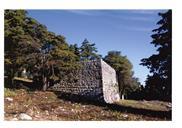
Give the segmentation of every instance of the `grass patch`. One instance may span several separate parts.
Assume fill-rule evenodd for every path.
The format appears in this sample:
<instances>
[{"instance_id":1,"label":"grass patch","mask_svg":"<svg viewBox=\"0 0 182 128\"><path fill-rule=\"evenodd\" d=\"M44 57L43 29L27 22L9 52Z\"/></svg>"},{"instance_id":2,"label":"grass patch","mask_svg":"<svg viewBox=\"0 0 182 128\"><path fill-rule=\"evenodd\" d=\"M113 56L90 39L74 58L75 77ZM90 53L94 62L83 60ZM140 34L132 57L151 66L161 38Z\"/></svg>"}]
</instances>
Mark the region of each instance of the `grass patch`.
<instances>
[{"instance_id":1,"label":"grass patch","mask_svg":"<svg viewBox=\"0 0 182 128\"><path fill-rule=\"evenodd\" d=\"M100 105L102 106L91 104L93 103L72 102L68 100L65 100L61 98L57 98L57 95L53 92L45 91L29 91L22 89L13 89L15 90L5 88L5 97L10 97L14 99L11 101L5 100L4 109L5 107L5 120L11 120L15 117L19 117L19 113L25 113L32 117L34 121L35 120L70 120L68 121L75 120L73 121L80 120L86 121L91 120L97 121L102 120L116 120L168 120L172 118L169 118L165 115L161 116L156 116L153 114L146 112L147 114L141 112L135 113L137 112L130 111L130 109L124 108L124 110L122 106L131 107L135 109L137 108L148 109L154 109L159 110L159 108L155 106L157 105L155 104L159 104L163 103L159 101L155 102L145 101L123 100L117 103L119 105L110 106ZM162 114L160 113L162 112L156 111L155 111L158 115ZM161 108L162 104L161 106L160 104L160 110Z\"/></svg>"},{"instance_id":2,"label":"grass patch","mask_svg":"<svg viewBox=\"0 0 182 128\"><path fill-rule=\"evenodd\" d=\"M128 100L121 100L115 104L120 105L121 105L121 106L134 108L139 109L143 109L157 111L169 111L169 108L167 106L167 102L157 101L144 101Z\"/></svg>"},{"instance_id":3,"label":"grass patch","mask_svg":"<svg viewBox=\"0 0 182 128\"><path fill-rule=\"evenodd\" d=\"M16 77L14 77L13 80L21 81L31 83L34 81L26 78Z\"/></svg>"},{"instance_id":4,"label":"grass patch","mask_svg":"<svg viewBox=\"0 0 182 128\"><path fill-rule=\"evenodd\" d=\"M4 88L4 96L7 97L15 97L17 95L16 91L13 90L8 88Z\"/></svg>"}]
</instances>

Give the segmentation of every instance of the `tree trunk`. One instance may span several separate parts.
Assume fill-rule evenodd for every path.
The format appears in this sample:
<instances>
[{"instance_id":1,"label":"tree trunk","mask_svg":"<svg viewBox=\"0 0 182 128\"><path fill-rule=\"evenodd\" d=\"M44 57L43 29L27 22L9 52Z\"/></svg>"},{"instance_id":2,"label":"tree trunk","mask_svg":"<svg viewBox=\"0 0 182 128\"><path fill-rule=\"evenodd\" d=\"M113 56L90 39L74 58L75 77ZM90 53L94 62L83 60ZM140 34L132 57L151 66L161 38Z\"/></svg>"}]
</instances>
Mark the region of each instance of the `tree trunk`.
<instances>
[{"instance_id":1,"label":"tree trunk","mask_svg":"<svg viewBox=\"0 0 182 128\"><path fill-rule=\"evenodd\" d=\"M123 93L121 97L123 97L120 99L124 100L124 94Z\"/></svg>"},{"instance_id":2,"label":"tree trunk","mask_svg":"<svg viewBox=\"0 0 182 128\"><path fill-rule=\"evenodd\" d=\"M47 78L45 77L43 77L43 86L42 90L45 91L47 90Z\"/></svg>"}]
</instances>

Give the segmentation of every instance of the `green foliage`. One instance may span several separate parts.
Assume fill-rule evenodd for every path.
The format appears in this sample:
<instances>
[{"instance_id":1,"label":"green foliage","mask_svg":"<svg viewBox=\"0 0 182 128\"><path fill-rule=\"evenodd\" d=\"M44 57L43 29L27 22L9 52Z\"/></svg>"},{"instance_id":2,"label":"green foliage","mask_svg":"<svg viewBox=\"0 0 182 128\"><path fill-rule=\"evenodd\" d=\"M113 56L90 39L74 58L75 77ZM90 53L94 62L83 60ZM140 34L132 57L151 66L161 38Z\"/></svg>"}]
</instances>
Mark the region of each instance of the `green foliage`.
<instances>
[{"instance_id":1,"label":"green foliage","mask_svg":"<svg viewBox=\"0 0 182 128\"><path fill-rule=\"evenodd\" d=\"M8 88L4 88L4 96L7 97L14 97L18 94L13 90Z\"/></svg>"},{"instance_id":2,"label":"green foliage","mask_svg":"<svg viewBox=\"0 0 182 128\"><path fill-rule=\"evenodd\" d=\"M148 58L141 59L142 63L140 63L150 69L150 73L153 75L149 75L146 81L146 88L148 92L148 95L150 95L150 98L165 100L167 100L171 101L171 95L172 75L172 11L170 10L166 11L168 12L163 13L159 13L159 16L161 16L161 20L156 24L160 26L158 28L153 30L153 33L155 33L151 36L153 40L151 43L152 44L157 48L156 52L158 53L154 54Z\"/></svg>"},{"instance_id":3,"label":"green foliage","mask_svg":"<svg viewBox=\"0 0 182 128\"><path fill-rule=\"evenodd\" d=\"M52 32L49 32L45 26L41 24L33 18L27 16L27 12L23 10L5 10L4 16L5 18L5 72L7 76L11 79L18 73L16 72L21 72L23 68L26 68L28 72L34 76L42 76L46 79L56 79L60 78L61 74L67 71L72 70L78 67L78 57L76 53L70 50L69 46L65 40L65 37L60 35L56 35ZM42 52L41 47L47 43L53 45L54 48L46 54ZM48 81L45 82L48 83Z\"/></svg>"},{"instance_id":4,"label":"green foliage","mask_svg":"<svg viewBox=\"0 0 182 128\"><path fill-rule=\"evenodd\" d=\"M97 47L96 49L95 44L90 42L86 39L83 41L81 46L79 47L75 44L69 46L65 39L65 37L61 35L57 35L53 32L49 32L45 26L34 19L27 16L27 12L23 10L5 10L5 15L4 13L5 19L5 72L9 79L13 79L14 76L20 76L23 69L27 69L26 70L31 77L32 75L35 82L36 80L38 84L42 84L45 90L50 81L57 81L62 78L70 72L75 70L80 67L79 60L83 61L97 59L102 57L97 53ZM133 73L132 72L132 65L126 56L120 55L120 52L115 51L111 51L105 58L106 62L108 62L111 66L115 68L117 72L120 85L120 90L122 93L126 93L126 88L131 87L133 90L137 84L134 84L134 80L132 78ZM42 48L48 44L54 46L51 50L45 53Z\"/></svg>"},{"instance_id":5,"label":"green foliage","mask_svg":"<svg viewBox=\"0 0 182 128\"><path fill-rule=\"evenodd\" d=\"M73 44L75 45L71 45L69 46L70 50L71 51L77 56L76 59L78 62L80 59L80 49L77 44Z\"/></svg>"},{"instance_id":6,"label":"green foliage","mask_svg":"<svg viewBox=\"0 0 182 128\"><path fill-rule=\"evenodd\" d=\"M128 60L126 56L122 56L121 53L122 52L116 51L111 51L107 53L109 54L107 55L106 55L104 59L109 65L115 69L117 74L119 87L120 93L121 94L125 94L131 91L136 89L137 87L138 89L139 83L138 85L139 81L134 78L132 78L133 74L132 69L132 65L130 61Z\"/></svg>"},{"instance_id":7,"label":"green foliage","mask_svg":"<svg viewBox=\"0 0 182 128\"><path fill-rule=\"evenodd\" d=\"M96 49L94 42L93 44L91 43L86 39L82 42L82 44L80 48L80 54L81 60L92 60L100 58L98 54L97 53L97 47Z\"/></svg>"}]
</instances>

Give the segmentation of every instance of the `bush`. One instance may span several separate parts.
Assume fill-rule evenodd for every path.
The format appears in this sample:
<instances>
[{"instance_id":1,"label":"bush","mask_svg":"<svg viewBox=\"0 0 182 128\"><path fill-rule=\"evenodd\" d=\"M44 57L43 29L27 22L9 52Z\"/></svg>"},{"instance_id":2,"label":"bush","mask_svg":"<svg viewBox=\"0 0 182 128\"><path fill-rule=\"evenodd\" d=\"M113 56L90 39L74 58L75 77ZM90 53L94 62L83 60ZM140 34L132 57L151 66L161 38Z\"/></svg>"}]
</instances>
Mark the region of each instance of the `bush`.
<instances>
[{"instance_id":1,"label":"bush","mask_svg":"<svg viewBox=\"0 0 182 128\"><path fill-rule=\"evenodd\" d=\"M6 88L4 90L4 96L7 97L15 97L17 94L14 90Z\"/></svg>"}]
</instances>

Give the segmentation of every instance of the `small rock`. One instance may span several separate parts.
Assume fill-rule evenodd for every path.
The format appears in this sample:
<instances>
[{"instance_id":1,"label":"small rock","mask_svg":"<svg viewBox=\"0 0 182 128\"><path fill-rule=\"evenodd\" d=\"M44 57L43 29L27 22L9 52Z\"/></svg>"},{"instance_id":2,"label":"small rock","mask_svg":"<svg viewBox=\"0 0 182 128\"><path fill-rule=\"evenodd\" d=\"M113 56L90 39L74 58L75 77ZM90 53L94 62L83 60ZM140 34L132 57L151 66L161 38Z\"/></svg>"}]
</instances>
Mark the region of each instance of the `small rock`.
<instances>
[{"instance_id":1,"label":"small rock","mask_svg":"<svg viewBox=\"0 0 182 128\"><path fill-rule=\"evenodd\" d=\"M12 116L15 118L18 116L16 114Z\"/></svg>"},{"instance_id":2,"label":"small rock","mask_svg":"<svg viewBox=\"0 0 182 128\"><path fill-rule=\"evenodd\" d=\"M126 118L129 116L126 114L124 114L123 117Z\"/></svg>"},{"instance_id":3,"label":"small rock","mask_svg":"<svg viewBox=\"0 0 182 128\"><path fill-rule=\"evenodd\" d=\"M14 118L10 121L18 121L18 119L16 118Z\"/></svg>"},{"instance_id":4,"label":"small rock","mask_svg":"<svg viewBox=\"0 0 182 128\"><path fill-rule=\"evenodd\" d=\"M59 106L61 107L58 107L58 109L62 109L64 107Z\"/></svg>"},{"instance_id":5,"label":"small rock","mask_svg":"<svg viewBox=\"0 0 182 128\"><path fill-rule=\"evenodd\" d=\"M172 108L172 104L170 103L169 102L166 106L169 108Z\"/></svg>"},{"instance_id":6,"label":"small rock","mask_svg":"<svg viewBox=\"0 0 182 128\"><path fill-rule=\"evenodd\" d=\"M29 115L32 116L34 113L35 112L31 109L29 109L25 112Z\"/></svg>"},{"instance_id":7,"label":"small rock","mask_svg":"<svg viewBox=\"0 0 182 128\"><path fill-rule=\"evenodd\" d=\"M32 117L24 113L21 113L19 116L20 120L32 120Z\"/></svg>"},{"instance_id":8,"label":"small rock","mask_svg":"<svg viewBox=\"0 0 182 128\"><path fill-rule=\"evenodd\" d=\"M49 113L46 109L45 114L48 115L49 115Z\"/></svg>"},{"instance_id":9,"label":"small rock","mask_svg":"<svg viewBox=\"0 0 182 128\"><path fill-rule=\"evenodd\" d=\"M13 99L13 98L8 97L4 99L8 100L6 101L11 101L12 103Z\"/></svg>"},{"instance_id":10,"label":"small rock","mask_svg":"<svg viewBox=\"0 0 182 128\"><path fill-rule=\"evenodd\" d=\"M40 118L40 116L39 115L35 115L36 118Z\"/></svg>"},{"instance_id":11,"label":"small rock","mask_svg":"<svg viewBox=\"0 0 182 128\"><path fill-rule=\"evenodd\" d=\"M71 109L72 112L74 112L74 109Z\"/></svg>"}]
</instances>

